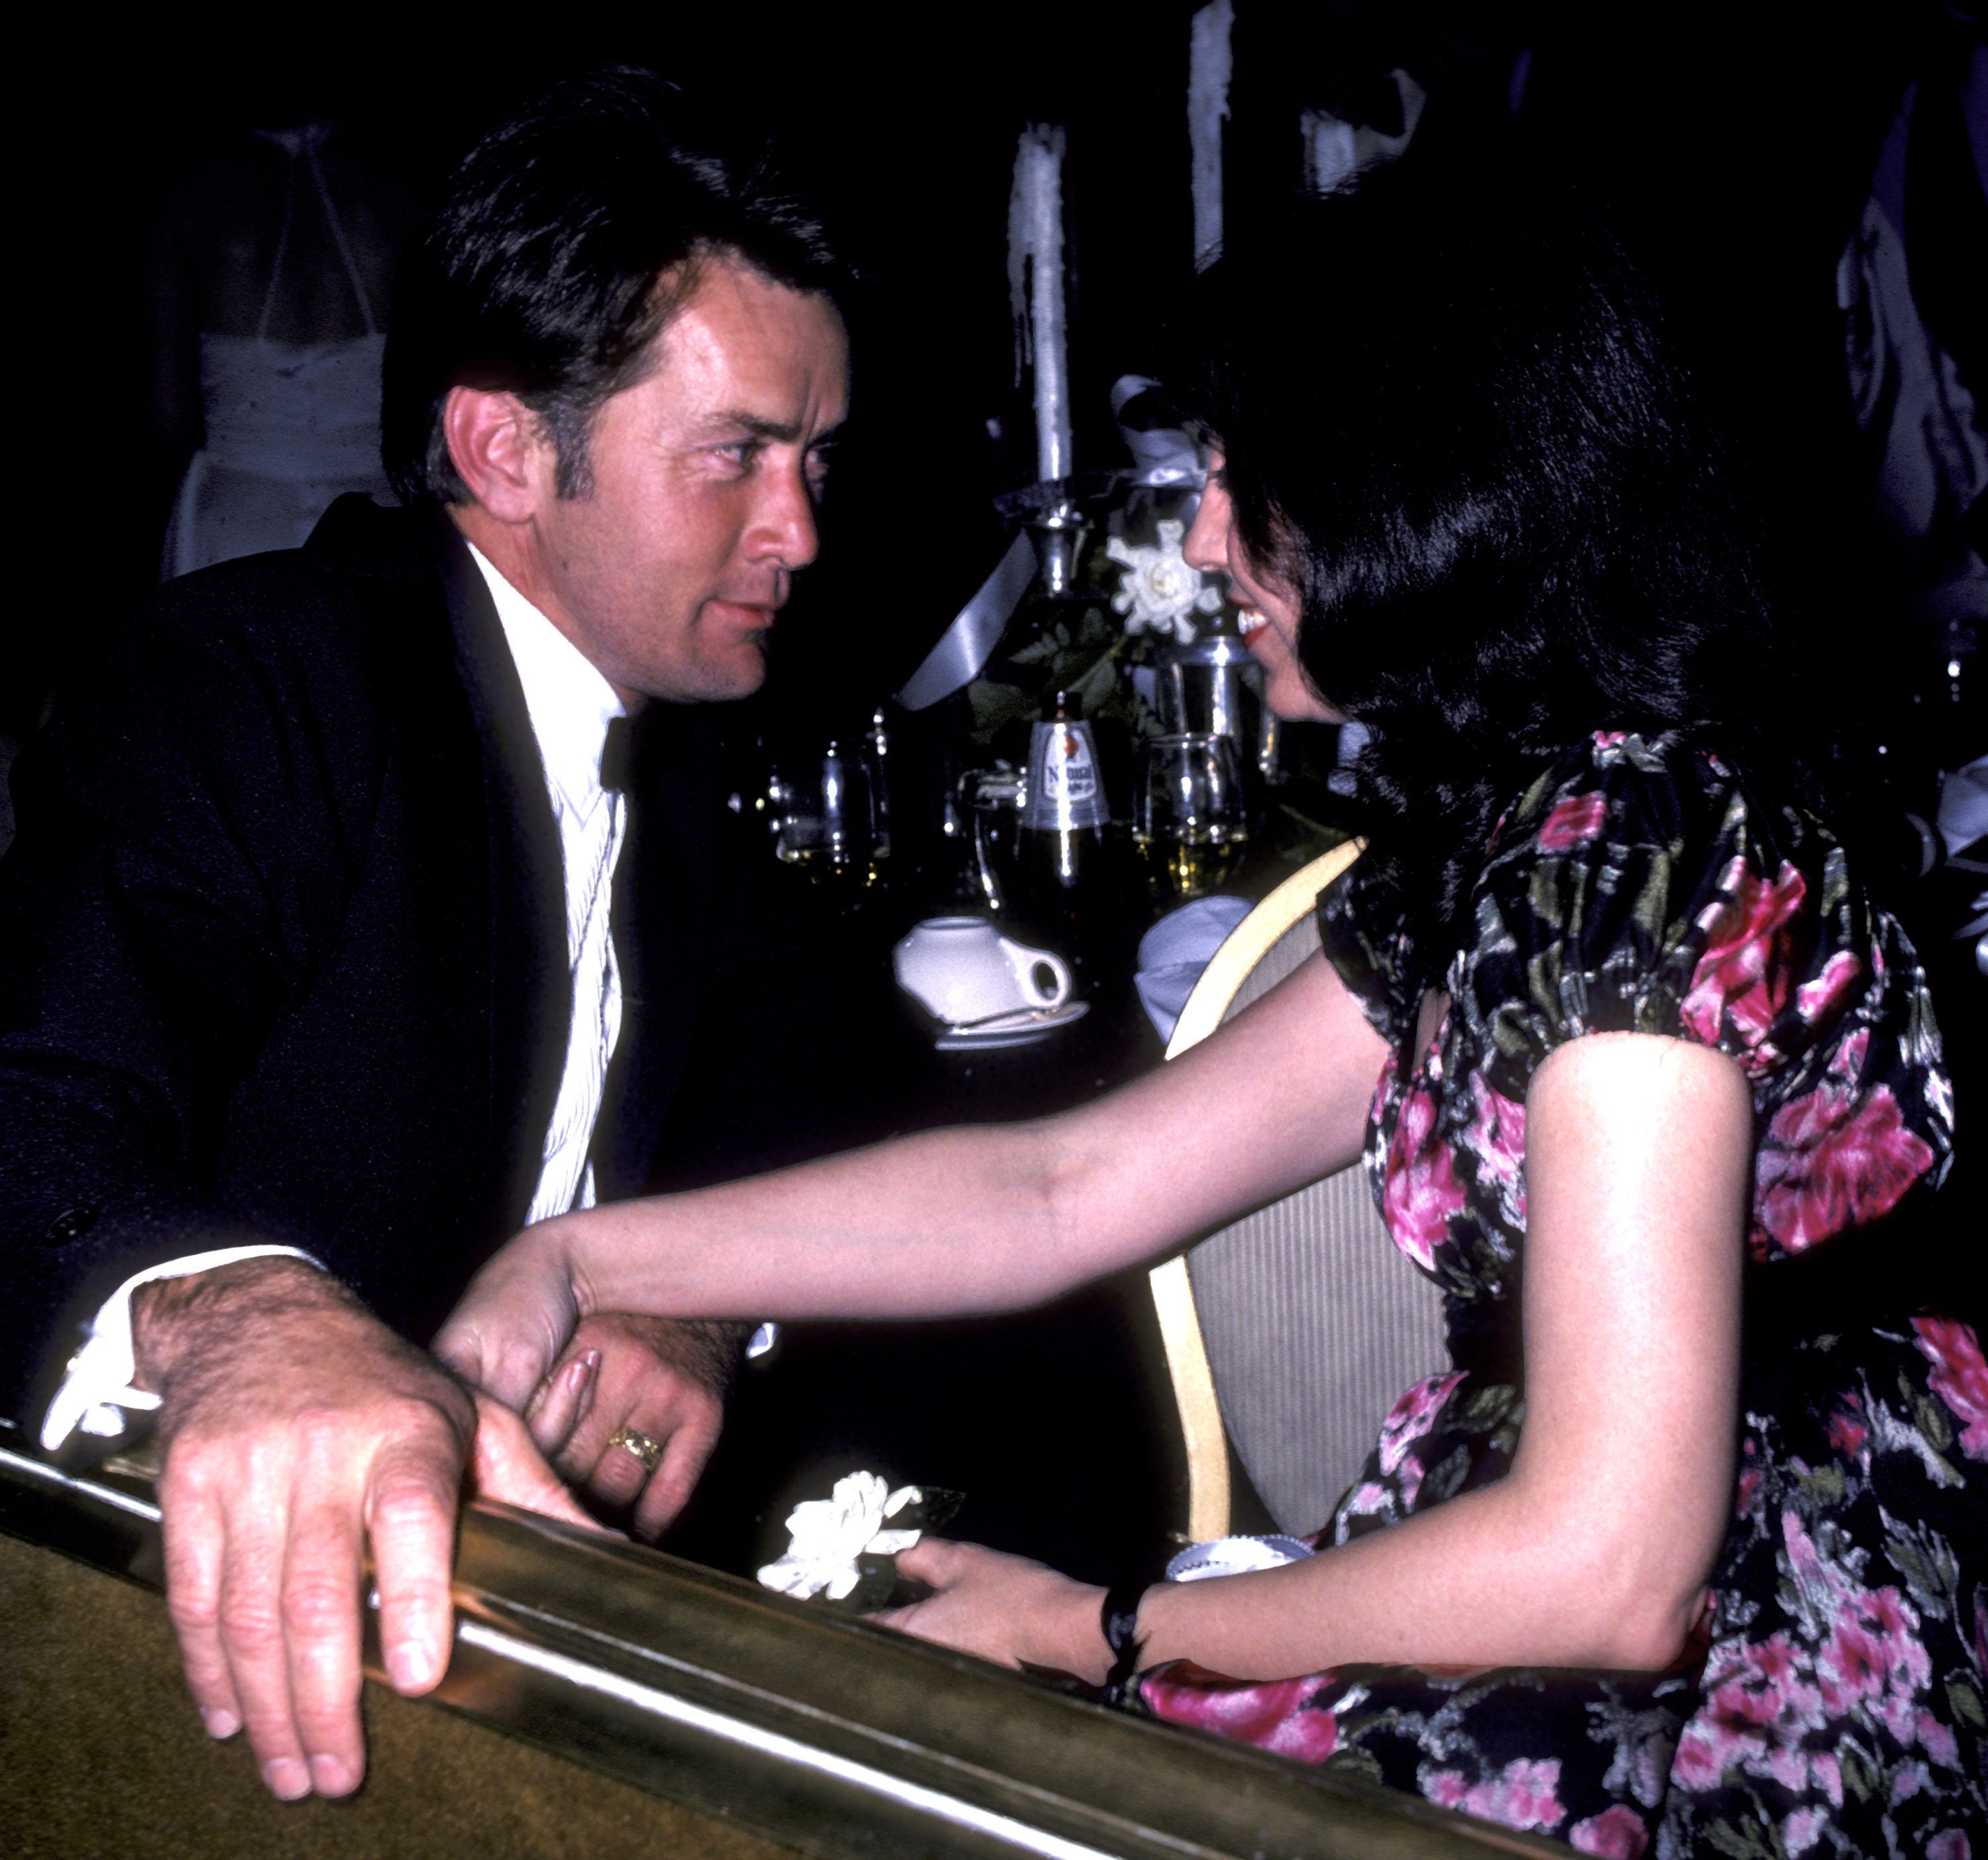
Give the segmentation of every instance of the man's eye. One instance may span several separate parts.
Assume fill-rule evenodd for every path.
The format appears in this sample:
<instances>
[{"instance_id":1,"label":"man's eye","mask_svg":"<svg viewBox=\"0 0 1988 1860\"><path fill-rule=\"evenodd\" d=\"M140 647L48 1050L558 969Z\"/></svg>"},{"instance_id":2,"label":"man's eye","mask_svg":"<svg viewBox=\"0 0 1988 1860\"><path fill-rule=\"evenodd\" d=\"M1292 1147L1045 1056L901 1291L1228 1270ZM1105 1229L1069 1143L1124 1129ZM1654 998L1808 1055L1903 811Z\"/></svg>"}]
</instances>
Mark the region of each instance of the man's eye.
<instances>
[{"instance_id":1,"label":"man's eye","mask_svg":"<svg viewBox=\"0 0 1988 1860\"><path fill-rule=\"evenodd\" d=\"M833 462L833 455L824 450L816 449L810 451L806 458L804 469L808 482L817 492L825 487Z\"/></svg>"},{"instance_id":2,"label":"man's eye","mask_svg":"<svg viewBox=\"0 0 1988 1860\"><path fill-rule=\"evenodd\" d=\"M738 466L742 472L749 471L753 467L763 448L763 441L756 438L746 438L728 443L716 448L721 455Z\"/></svg>"}]
</instances>

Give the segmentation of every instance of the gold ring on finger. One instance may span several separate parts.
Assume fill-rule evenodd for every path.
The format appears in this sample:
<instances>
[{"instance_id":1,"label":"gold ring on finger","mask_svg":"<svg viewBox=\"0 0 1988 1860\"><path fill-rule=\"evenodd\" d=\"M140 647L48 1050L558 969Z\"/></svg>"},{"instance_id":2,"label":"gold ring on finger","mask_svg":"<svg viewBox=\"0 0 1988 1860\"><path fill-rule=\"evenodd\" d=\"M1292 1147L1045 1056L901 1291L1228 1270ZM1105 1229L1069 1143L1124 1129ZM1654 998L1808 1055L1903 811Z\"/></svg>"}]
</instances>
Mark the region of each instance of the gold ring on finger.
<instances>
[{"instance_id":1,"label":"gold ring on finger","mask_svg":"<svg viewBox=\"0 0 1988 1860\"><path fill-rule=\"evenodd\" d=\"M617 1429L608 1439L607 1446L624 1448L641 1461L651 1474L655 1471L664 1454L664 1442L651 1436L624 1425Z\"/></svg>"}]
</instances>

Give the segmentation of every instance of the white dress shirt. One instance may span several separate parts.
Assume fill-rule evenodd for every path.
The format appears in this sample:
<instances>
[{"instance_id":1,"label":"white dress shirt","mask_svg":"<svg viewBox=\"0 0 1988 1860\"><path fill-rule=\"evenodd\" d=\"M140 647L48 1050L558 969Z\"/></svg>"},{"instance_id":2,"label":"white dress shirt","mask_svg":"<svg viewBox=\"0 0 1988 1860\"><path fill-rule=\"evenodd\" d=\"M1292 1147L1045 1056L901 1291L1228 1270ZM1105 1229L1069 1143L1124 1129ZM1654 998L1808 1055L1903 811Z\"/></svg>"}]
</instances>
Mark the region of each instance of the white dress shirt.
<instances>
[{"instance_id":1,"label":"white dress shirt","mask_svg":"<svg viewBox=\"0 0 1988 1860\"><path fill-rule=\"evenodd\" d=\"M620 976L608 927L613 881L626 827L624 796L600 786L600 762L610 723L626 709L602 673L472 546L471 553L489 586L523 688L561 840L566 906L567 951L573 993L567 1053L528 1221L535 1222L595 1202L590 1150L607 1069L620 1031L622 1008Z\"/></svg>"},{"instance_id":2,"label":"white dress shirt","mask_svg":"<svg viewBox=\"0 0 1988 1860\"><path fill-rule=\"evenodd\" d=\"M626 828L623 796L600 786L600 759L610 723L626 708L601 673L472 545L470 553L489 589L523 692L562 845L571 1003L568 1047L528 1221L594 1205L595 1189L589 1152L622 1016L621 989L609 926L614 878ZM256 1256L310 1256L289 1246L245 1246L201 1253L156 1265L127 1279L100 1307L45 1415L40 1437L45 1451L59 1448L76 1429L110 1439L122 1435L138 1415L158 1406L157 1396L136 1388L130 1299L141 1285Z\"/></svg>"}]
</instances>

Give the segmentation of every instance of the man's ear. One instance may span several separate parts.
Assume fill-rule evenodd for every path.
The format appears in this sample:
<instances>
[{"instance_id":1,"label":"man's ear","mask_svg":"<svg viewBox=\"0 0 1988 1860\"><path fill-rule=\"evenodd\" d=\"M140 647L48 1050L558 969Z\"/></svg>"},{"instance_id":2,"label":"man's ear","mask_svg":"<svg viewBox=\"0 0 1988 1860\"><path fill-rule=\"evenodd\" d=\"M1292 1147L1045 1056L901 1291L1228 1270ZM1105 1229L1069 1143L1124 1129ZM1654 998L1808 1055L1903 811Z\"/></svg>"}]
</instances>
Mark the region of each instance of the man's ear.
<instances>
[{"instance_id":1,"label":"man's ear","mask_svg":"<svg viewBox=\"0 0 1988 1860\"><path fill-rule=\"evenodd\" d=\"M451 461L474 500L496 522L509 524L528 522L555 491L555 454L537 416L513 394L459 387L451 389L445 404L442 424Z\"/></svg>"}]
</instances>

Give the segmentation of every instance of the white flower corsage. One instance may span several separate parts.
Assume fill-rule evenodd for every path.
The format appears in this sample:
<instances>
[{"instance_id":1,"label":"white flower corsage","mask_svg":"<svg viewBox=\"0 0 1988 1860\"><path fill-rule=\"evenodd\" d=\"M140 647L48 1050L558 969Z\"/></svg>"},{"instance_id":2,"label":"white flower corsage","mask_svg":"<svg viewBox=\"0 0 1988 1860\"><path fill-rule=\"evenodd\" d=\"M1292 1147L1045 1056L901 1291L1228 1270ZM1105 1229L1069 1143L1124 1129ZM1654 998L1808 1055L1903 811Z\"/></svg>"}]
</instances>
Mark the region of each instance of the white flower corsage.
<instances>
[{"instance_id":1,"label":"white flower corsage","mask_svg":"<svg viewBox=\"0 0 1988 1860\"><path fill-rule=\"evenodd\" d=\"M1114 610L1124 616L1128 634L1145 631L1169 633L1182 644L1192 641L1196 631L1194 614L1212 614L1222 606L1222 594L1197 569L1186 563L1181 551L1185 526L1178 519L1164 519L1158 522L1157 546L1134 546L1114 536L1106 544L1107 556L1127 567L1111 602Z\"/></svg>"},{"instance_id":2,"label":"white flower corsage","mask_svg":"<svg viewBox=\"0 0 1988 1860\"><path fill-rule=\"evenodd\" d=\"M801 1502L786 1520L791 1538L786 1554L756 1571L760 1584L800 1599L821 1598L854 1612L880 1607L888 1601L897 1581L894 1558L958 1510L959 1495L935 1488L908 1486L892 1490L881 1476L860 1470L837 1480L830 1498Z\"/></svg>"}]
</instances>

